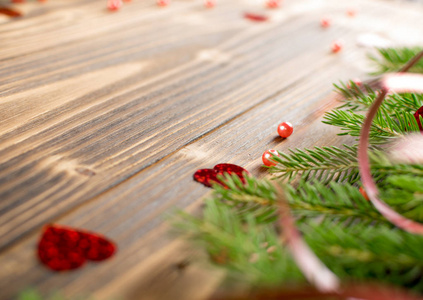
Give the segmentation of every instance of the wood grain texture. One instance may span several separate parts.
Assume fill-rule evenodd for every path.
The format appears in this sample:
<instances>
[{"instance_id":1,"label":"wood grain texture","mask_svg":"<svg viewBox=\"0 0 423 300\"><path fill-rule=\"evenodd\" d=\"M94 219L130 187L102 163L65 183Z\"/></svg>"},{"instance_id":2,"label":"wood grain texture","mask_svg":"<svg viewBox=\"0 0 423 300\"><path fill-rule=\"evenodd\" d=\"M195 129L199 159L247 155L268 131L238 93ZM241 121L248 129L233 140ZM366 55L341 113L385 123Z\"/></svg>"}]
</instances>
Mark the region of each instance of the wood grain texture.
<instances>
[{"instance_id":1,"label":"wood grain texture","mask_svg":"<svg viewBox=\"0 0 423 300\"><path fill-rule=\"evenodd\" d=\"M19 21L0 19L0 252L0 299L11 299L24 288L34 286L44 293L57 289L70 296L92 294L100 299L119 297L130 299L170 299L177 294L180 299L202 299L215 288L222 277L221 273L190 266L185 270L175 270L175 266L191 257L196 257L188 246L169 234L165 216L176 208L194 209L209 190L191 180L196 169L210 167L219 162L231 162L244 166L257 176L265 176L265 170L260 167L260 155L268 148L284 149L340 144L345 140L335 136L335 130L320 123L321 115L337 103L330 94L332 82L361 76L366 72L365 49L356 46L357 35L373 30L396 42L422 42L423 22L413 6L397 6L376 1L360 1L360 11L355 19L344 16L349 1L320 1L302 0L287 2L283 10L269 11L271 22L253 23L242 18L243 9L252 7L245 1L225 1L213 10L205 10L198 1L180 1L163 10L146 1L134 1L118 13L110 13L104 10L104 1L57 1L43 5L29 3L18 7L27 15ZM98 265L90 264L74 272L58 275L43 268L34 257L34 250L42 224L54 222L101 232L117 242L120 250L114 259ZM288 119L295 125L295 135L284 141L275 137L275 124ZM345 39L346 49L338 55L330 54L330 42L337 38ZM325 31L319 27L320 16L330 13L335 25Z\"/></svg>"}]
</instances>

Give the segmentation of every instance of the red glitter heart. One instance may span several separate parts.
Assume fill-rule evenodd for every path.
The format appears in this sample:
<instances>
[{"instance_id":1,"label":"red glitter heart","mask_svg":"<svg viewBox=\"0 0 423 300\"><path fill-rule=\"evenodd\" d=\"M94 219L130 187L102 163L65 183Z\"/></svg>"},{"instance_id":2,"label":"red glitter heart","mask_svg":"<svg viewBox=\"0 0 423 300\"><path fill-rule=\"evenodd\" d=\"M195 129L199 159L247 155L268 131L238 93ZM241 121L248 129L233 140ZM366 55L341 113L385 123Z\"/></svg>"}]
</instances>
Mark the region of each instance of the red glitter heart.
<instances>
[{"instance_id":1,"label":"red glitter heart","mask_svg":"<svg viewBox=\"0 0 423 300\"><path fill-rule=\"evenodd\" d=\"M252 21L259 22L264 22L268 20L269 19L268 16L254 13L250 13L246 12L248 13L244 13L244 18L248 19Z\"/></svg>"},{"instance_id":2,"label":"red glitter heart","mask_svg":"<svg viewBox=\"0 0 423 300\"><path fill-rule=\"evenodd\" d=\"M87 259L94 261L102 261L112 256L116 250L115 244L103 237L97 234L77 230L72 228L55 225L46 226L38 245L38 256L41 262L54 271L62 271L75 269L83 265Z\"/></svg>"},{"instance_id":3,"label":"red glitter heart","mask_svg":"<svg viewBox=\"0 0 423 300\"><path fill-rule=\"evenodd\" d=\"M14 18L21 17L22 15L22 13L16 10L6 7L0 7L0 14L3 14L10 17Z\"/></svg>"},{"instance_id":4,"label":"red glitter heart","mask_svg":"<svg viewBox=\"0 0 423 300\"><path fill-rule=\"evenodd\" d=\"M227 186L223 182L219 180L217 176L227 173L231 175L236 174L244 184L246 182L244 176L245 174L249 174L249 172L243 168L237 165L224 163L215 165L213 169L200 169L195 172L193 177L195 181L201 183L207 187L212 187L212 183L217 183L225 187Z\"/></svg>"}]
</instances>

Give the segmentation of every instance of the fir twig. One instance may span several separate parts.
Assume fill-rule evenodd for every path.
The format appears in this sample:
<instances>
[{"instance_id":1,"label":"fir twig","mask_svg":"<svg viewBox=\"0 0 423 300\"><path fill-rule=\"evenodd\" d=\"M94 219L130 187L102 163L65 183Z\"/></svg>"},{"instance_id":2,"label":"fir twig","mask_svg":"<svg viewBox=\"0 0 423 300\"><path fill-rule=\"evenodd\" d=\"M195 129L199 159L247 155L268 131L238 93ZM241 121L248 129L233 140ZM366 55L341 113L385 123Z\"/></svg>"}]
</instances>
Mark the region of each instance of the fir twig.
<instances>
[{"instance_id":1,"label":"fir twig","mask_svg":"<svg viewBox=\"0 0 423 300\"><path fill-rule=\"evenodd\" d=\"M282 152L278 152L280 156L273 156L273 160L278 164L270 168L270 172L276 174L277 178L286 179L290 182L299 175L304 180L314 178L324 183L327 183L333 180L339 182L346 181L353 183L359 179L358 166L356 157L357 147L344 145L345 149L334 147L316 147L313 149L302 149L289 150L288 154Z\"/></svg>"},{"instance_id":2,"label":"fir twig","mask_svg":"<svg viewBox=\"0 0 423 300\"><path fill-rule=\"evenodd\" d=\"M378 56L373 55L369 55L370 60L373 61L376 68L375 72L372 73L372 75L377 75L389 72L396 72L401 70L404 66L407 63L423 50L423 47L415 47L411 48L392 48L378 49ZM423 61L421 60L413 66L409 71L412 72L423 73Z\"/></svg>"},{"instance_id":3,"label":"fir twig","mask_svg":"<svg viewBox=\"0 0 423 300\"><path fill-rule=\"evenodd\" d=\"M254 218L244 219L232 208L228 207L225 203L217 201L207 200L203 218L197 218L180 212L182 219L175 223L177 228L181 229L184 234L189 234L192 239L205 246L214 264L220 265L231 271L228 275L239 281L246 281L253 285L266 286L284 283L303 281L303 277L288 253L281 245L278 235L272 225L260 225L255 222Z\"/></svg>"},{"instance_id":4,"label":"fir twig","mask_svg":"<svg viewBox=\"0 0 423 300\"><path fill-rule=\"evenodd\" d=\"M385 107L382 107L377 113L373 123L372 122L369 139L372 145L384 144L409 132L418 132L419 128L417 122L412 113L403 111L399 112L397 111L393 112L395 118L394 120ZM359 137L361 133L361 129L364 122L364 116L351 110L346 111L337 109L335 109L325 115L323 123L339 127L343 131L337 135L350 135L355 137Z\"/></svg>"},{"instance_id":5,"label":"fir twig","mask_svg":"<svg viewBox=\"0 0 423 300\"><path fill-rule=\"evenodd\" d=\"M344 148L330 147L316 147L312 149L293 149L272 158L278 164L270 169L276 180L286 182L285 189L290 208L305 239L310 247L337 276L356 279L374 279L401 285L423 293L423 257L420 250L423 246L423 238L400 230L387 221L360 192L357 153L357 146L344 146ZM225 176L222 180L228 187L214 185L215 191L207 202L203 218L195 218L182 213L183 219L178 226L206 247L214 262L225 267L238 277L254 284L269 285L295 282L303 282L304 279L287 251L279 242L277 233L280 229L275 221L277 208L274 187L267 181L248 176L244 185L238 177ZM372 175L381 192L379 196L397 212L412 220L423 221L423 165L397 164L391 162L388 155L375 145L384 144L400 136L419 130L413 113L423 105L423 94L393 94L388 96L377 113L370 130L370 149L364 148L370 159ZM373 105L378 95L368 84L357 86L354 82L342 83L334 86L344 97L342 105L325 116L324 123L340 127L344 134L359 137L364 119L363 113ZM404 49L379 49L380 56L373 58L379 72L399 71L422 48ZM423 61L414 65L408 64L413 72L423 72ZM295 186L290 183L295 179L299 179Z\"/></svg>"}]
</instances>

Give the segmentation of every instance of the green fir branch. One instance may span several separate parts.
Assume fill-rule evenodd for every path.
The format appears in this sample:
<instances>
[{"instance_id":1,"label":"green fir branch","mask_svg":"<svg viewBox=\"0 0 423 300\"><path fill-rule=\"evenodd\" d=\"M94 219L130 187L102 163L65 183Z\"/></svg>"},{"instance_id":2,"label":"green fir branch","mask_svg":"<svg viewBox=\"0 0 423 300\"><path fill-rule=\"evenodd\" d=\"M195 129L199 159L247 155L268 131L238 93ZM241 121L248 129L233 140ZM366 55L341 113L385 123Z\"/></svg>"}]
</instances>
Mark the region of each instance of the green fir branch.
<instances>
[{"instance_id":1,"label":"green fir branch","mask_svg":"<svg viewBox=\"0 0 423 300\"><path fill-rule=\"evenodd\" d=\"M297 179L304 180L315 180L325 184L333 182L356 184L360 180L357 157L357 146L350 146L344 145L344 149L333 146L331 147L316 147L313 149L291 149L286 153L278 151L279 155L271 157L277 164L269 168L270 172L275 175L274 178L285 180L290 183ZM423 176L423 171L421 165L415 164L394 164L390 162L386 154L380 150L374 148L369 151L372 171L372 175L379 181L390 175L397 174L409 174L415 176Z\"/></svg>"},{"instance_id":2,"label":"green fir branch","mask_svg":"<svg viewBox=\"0 0 423 300\"><path fill-rule=\"evenodd\" d=\"M341 185L334 184L331 191L322 192L320 187L316 187L318 197L312 198L313 190L309 189L304 195L307 200L301 200L317 207L321 205L317 199L323 196L325 201L330 202L338 212L347 212L351 220L342 222L337 218L325 218L321 220L315 213L309 218L300 218L298 226L309 246L334 273L344 279L378 280L409 287L423 293L422 277L423 267L423 255L420 250L423 245L423 237L404 232L377 218L372 219L372 215L364 210L376 212L357 192L352 192L352 187L345 188ZM207 200L203 218L198 218L181 213L182 218L176 226L198 243L206 248L213 264L223 267L229 271L229 277L238 281L244 281L260 287L303 282L303 278L299 272L287 250L280 243L277 231L272 224L257 224L253 218L246 220L237 213L235 208L227 206L224 202ZM303 214L292 205L298 202L290 200L290 204L293 208L294 215ZM350 193L358 203L346 200L345 193ZM368 220L360 223L356 215L365 216ZM358 213L352 211L353 206L357 208Z\"/></svg>"},{"instance_id":3,"label":"green fir branch","mask_svg":"<svg viewBox=\"0 0 423 300\"><path fill-rule=\"evenodd\" d=\"M288 153L278 152L280 156L273 156L272 158L278 165L269 168L270 172L277 175L275 178L286 179L290 182L299 177L304 180L313 178L324 183L332 181L341 182L345 181L353 183L359 179L357 157L357 147L344 145L345 150L337 147L316 147L313 149L307 149L302 150L297 148L294 150L290 149Z\"/></svg>"},{"instance_id":4,"label":"green fir branch","mask_svg":"<svg viewBox=\"0 0 423 300\"><path fill-rule=\"evenodd\" d=\"M310 247L331 270L342 279L365 280L378 280L411 288L423 294L423 255L420 250L423 246L423 236L410 234L398 229L385 219L361 193L357 156L357 147L344 145L344 147L316 147L312 149L293 149L272 158L277 164L269 169L274 178L283 185L290 207L304 238ZM232 277L259 286L304 283L304 279L279 237L280 229L275 221L278 216L274 186L268 181L246 176L244 184L237 176L226 175L220 178L227 186L213 185L214 191L206 203L203 216L198 218L181 212L175 226L208 250L212 262L229 270ZM413 115L423 104L423 94L394 94L388 96L382 104L371 127L369 152L372 174L380 190L380 197L398 213L418 222L423 222L423 164L398 164L390 161L389 156L378 145L387 143L406 134L420 131ZM341 106L326 114L323 122L341 128L341 135L359 136L364 119L364 114L375 100L377 94L368 84L358 86L353 82L341 83L334 86L343 97ZM372 58L378 73L397 71L422 48L379 49L379 56ZM423 60L411 68L413 72L423 72Z\"/></svg>"},{"instance_id":5,"label":"green fir branch","mask_svg":"<svg viewBox=\"0 0 423 300\"><path fill-rule=\"evenodd\" d=\"M318 223L302 223L300 227L308 244L322 261L341 278L353 278L357 280L367 280L371 279L412 288L423 293L423 253L419 250L423 245L423 236L410 234L398 229L382 225L371 225L359 223L346 227L332 222L325 221Z\"/></svg>"},{"instance_id":6,"label":"green fir branch","mask_svg":"<svg viewBox=\"0 0 423 300\"><path fill-rule=\"evenodd\" d=\"M220 177L228 188L222 186L218 184L214 185L214 192L212 196L213 201L225 203L223 204L230 208L233 208L240 218L245 220L250 217L253 217L258 224L273 223L277 218L276 208L275 206L276 196L273 185L266 180L258 180L251 176L245 176L246 184L242 183L238 176L229 176L227 173L225 177Z\"/></svg>"},{"instance_id":7,"label":"green fir branch","mask_svg":"<svg viewBox=\"0 0 423 300\"><path fill-rule=\"evenodd\" d=\"M349 81L348 83L341 82L338 84L334 84L335 91L344 97L341 98L342 105L336 109L340 109L344 108L353 111L363 111L367 110L374 101L376 97L376 92L367 85L359 86L353 81Z\"/></svg>"},{"instance_id":8,"label":"green fir branch","mask_svg":"<svg viewBox=\"0 0 423 300\"><path fill-rule=\"evenodd\" d=\"M354 222L360 221L366 224L381 222L389 224L385 218L372 206L370 202L363 197L358 188L349 184L339 184L333 182L327 186L319 182L309 183L301 181L296 189L290 185L286 185L285 189L289 203L294 215L304 220L311 218L321 217L327 220L347 224Z\"/></svg>"},{"instance_id":9,"label":"green fir branch","mask_svg":"<svg viewBox=\"0 0 423 300\"><path fill-rule=\"evenodd\" d=\"M369 109L371 104L376 100L377 93L368 86L369 85L357 86L352 80L348 83L340 82L337 86L335 83L335 91L344 97L341 98L342 105L336 108L339 109L346 109L350 111L363 113ZM382 106L391 117L395 117L395 115L398 111L411 113L415 113L423 104L423 94L415 94L406 93L402 94L391 94L387 96L381 106Z\"/></svg>"},{"instance_id":10,"label":"green fir branch","mask_svg":"<svg viewBox=\"0 0 423 300\"><path fill-rule=\"evenodd\" d=\"M338 184L332 181L328 186L318 182L309 183L301 180L297 187L286 185L285 187L291 208L294 214L303 220L317 217L337 223L342 223L347 224L360 222L362 224L370 224L382 223L389 227L392 224L384 218L373 206L370 202L363 197L358 188L347 183ZM388 177L388 181L378 184L382 191L381 198L397 212L411 219L423 223L423 177L412 176L407 173L406 175L395 175ZM408 189L402 187L407 185Z\"/></svg>"},{"instance_id":11,"label":"green fir branch","mask_svg":"<svg viewBox=\"0 0 423 300\"><path fill-rule=\"evenodd\" d=\"M387 143L401 136L406 133L413 132L418 132L419 128L417 122L412 113L401 111L394 111L395 118L393 118L385 107L381 107L376 116L371 127L369 140L371 144L375 145ZM337 109L335 109L325 114L323 123L339 127L342 132L337 135L350 135L356 137L360 136L362 126L364 122L364 116L351 110L346 111Z\"/></svg>"},{"instance_id":12,"label":"green fir branch","mask_svg":"<svg viewBox=\"0 0 423 300\"><path fill-rule=\"evenodd\" d=\"M410 60L418 53L423 50L423 47L417 47L407 48L390 48L378 49L378 55L370 55L368 56L375 66L375 70L371 75L377 75L389 72L397 72ZM413 66L408 72L423 73L423 60L421 60Z\"/></svg>"},{"instance_id":13,"label":"green fir branch","mask_svg":"<svg viewBox=\"0 0 423 300\"><path fill-rule=\"evenodd\" d=\"M387 109L392 117L396 112L405 112L413 114L423 105L423 94L415 94L406 93L402 94L393 94L388 96L383 103L383 107Z\"/></svg>"},{"instance_id":14,"label":"green fir branch","mask_svg":"<svg viewBox=\"0 0 423 300\"><path fill-rule=\"evenodd\" d=\"M211 261L216 265L223 267L229 271L228 278L238 281L244 281L254 285L263 286L270 286L282 283L296 283L304 281L303 277L287 251L282 247L280 239L273 226L269 224L263 225L256 223L254 218L244 219L234 209L219 201L207 200L205 203L204 214L202 218L197 218L185 213L180 213L181 219L175 221L175 227L181 230L183 234L188 234L192 240L205 247L210 256Z\"/></svg>"},{"instance_id":15,"label":"green fir branch","mask_svg":"<svg viewBox=\"0 0 423 300\"><path fill-rule=\"evenodd\" d=\"M358 187L345 182L339 183L332 181L328 185L315 179L311 181L301 180L294 186L284 183L287 198L294 215L303 220L317 217L347 224L347 223L359 221L366 223L380 223L390 224L360 192ZM255 223L262 225L271 224L277 219L277 208L274 188L271 183L264 179L260 180L249 176L245 185L233 184L239 181L238 176L225 176L223 181L229 188L217 185L209 201L219 203L231 210L241 220L246 220L253 218ZM418 189L407 192L407 194L395 183L388 182L388 187L384 181L379 186L384 192L381 197L399 213L417 221L423 221L422 208L422 198L416 202L410 202L410 198L416 197L416 193L421 193ZM416 186L423 185L423 168L418 165L395 165L391 167L385 163L386 157L377 153L372 153L372 159L382 167L375 168L373 173L382 174L386 177L409 181ZM397 198L398 190L402 192L400 202ZM388 174L400 174L407 174L388 177ZM420 178L421 175L422 181L416 181L411 178ZM411 176L414 170L419 176Z\"/></svg>"}]
</instances>

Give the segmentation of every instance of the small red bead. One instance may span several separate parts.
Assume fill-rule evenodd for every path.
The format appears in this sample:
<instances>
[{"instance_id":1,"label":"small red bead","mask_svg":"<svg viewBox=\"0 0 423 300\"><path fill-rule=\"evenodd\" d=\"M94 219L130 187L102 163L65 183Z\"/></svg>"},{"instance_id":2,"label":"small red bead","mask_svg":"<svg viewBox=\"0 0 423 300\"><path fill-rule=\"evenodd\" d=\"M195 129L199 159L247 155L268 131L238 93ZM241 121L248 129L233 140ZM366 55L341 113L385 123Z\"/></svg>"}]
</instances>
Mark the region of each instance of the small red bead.
<instances>
[{"instance_id":1,"label":"small red bead","mask_svg":"<svg viewBox=\"0 0 423 300\"><path fill-rule=\"evenodd\" d=\"M320 23L322 28L327 28L331 26L331 20L328 18L322 18Z\"/></svg>"},{"instance_id":2,"label":"small red bead","mask_svg":"<svg viewBox=\"0 0 423 300\"><path fill-rule=\"evenodd\" d=\"M280 0L269 0L266 2L266 6L269 8L277 8L281 6L281 2L283 1Z\"/></svg>"},{"instance_id":3,"label":"small red bead","mask_svg":"<svg viewBox=\"0 0 423 300\"><path fill-rule=\"evenodd\" d=\"M216 0L205 0L204 2L204 6L208 8L212 8L216 6Z\"/></svg>"},{"instance_id":4,"label":"small red bead","mask_svg":"<svg viewBox=\"0 0 423 300\"><path fill-rule=\"evenodd\" d=\"M337 40L333 42L331 46L331 49L333 53L337 53L341 51L343 47L343 42L339 40Z\"/></svg>"},{"instance_id":5,"label":"small red bead","mask_svg":"<svg viewBox=\"0 0 423 300\"><path fill-rule=\"evenodd\" d=\"M350 17L354 17L356 14L356 10L352 9L348 9L347 11L347 15Z\"/></svg>"},{"instance_id":6,"label":"small red bead","mask_svg":"<svg viewBox=\"0 0 423 300\"><path fill-rule=\"evenodd\" d=\"M360 192L367 201L368 201L370 200L364 188L362 187L360 187L359 190Z\"/></svg>"},{"instance_id":7,"label":"small red bead","mask_svg":"<svg viewBox=\"0 0 423 300\"><path fill-rule=\"evenodd\" d=\"M168 6L170 4L170 0L157 0L157 5L163 7Z\"/></svg>"},{"instance_id":8,"label":"small red bead","mask_svg":"<svg viewBox=\"0 0 423 300\"><path fill-rule=\"evenodd\" d=\"M357 78L356 78L352 80L357 86L361 86L362 84L362 83L361 79Z\"/></svg>"},{"instance_id":9,"label":"small red bead","mask_svg":"<svg viewBox=\"0 0 423 300\"><path fill-rule=\"evenodd\" d=\"M114 11L119 10L123 3L122 4L122 0L108 0L108 4L107 6L109 10Z\"/></svg>"},{"instance_id":10,"label":"small red bead","mask_svg":"<svg viewBox=\"0 0 423 300\"><path fill-rule=\"evenodd\" d=\"M284 122L280 124L279 123L277 130L278 134L283 138L287 138L292 134L294 129L293 128L292 124L289 122Z\"/></svg>"},{"instance_id":11,"label":"small red bead","mask_svg":"<svg viewBox=\"0 0 423 300\"><path fill-rule=\"evenodd\" d=\"M356 79L351 80L355 85L359 87L362 86L362 81L358 78L354 78ZM353 88L352 87L349 83L345 86L349 89Z\"/></svg>"},{"instance_id":12,"label":"small red bead","mask_svg":"<svg viewBox=\"0 0 423 300\"><path fill-rule=\"evenodd\" d=\"M264 165L269 166L275 166L276 164L276 162L271 158L274 156L280 156L278 152L276 150L272 149L265 151L262 156L262 160Z\"/></svg>"}]
</instances>

